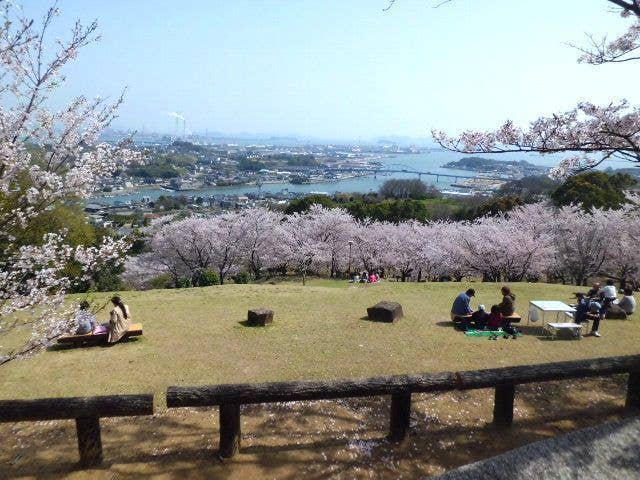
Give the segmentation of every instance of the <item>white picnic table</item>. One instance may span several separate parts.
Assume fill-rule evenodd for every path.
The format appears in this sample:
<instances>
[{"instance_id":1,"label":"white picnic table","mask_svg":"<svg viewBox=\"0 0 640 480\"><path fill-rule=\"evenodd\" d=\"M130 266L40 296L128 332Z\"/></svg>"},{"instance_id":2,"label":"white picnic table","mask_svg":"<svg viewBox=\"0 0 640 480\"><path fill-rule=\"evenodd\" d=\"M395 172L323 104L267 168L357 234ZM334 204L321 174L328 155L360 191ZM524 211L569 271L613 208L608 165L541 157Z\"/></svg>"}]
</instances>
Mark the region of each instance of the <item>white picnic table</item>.
<instances>
[{"instance_id":1,"label":"white picnic table","mask_svg":"<svg viewBox=\"0 0 640 480\"><path fill-rule=\"evenodd\" d=\"M530 302L527 323L541 321L541 327L544 332L546 325L546 313L555 313L555 322L559 324L560 315L568 312L571 313L575 312L575 309L566 303L559 301L535 300Z\"/></svg>"}]
</instances>

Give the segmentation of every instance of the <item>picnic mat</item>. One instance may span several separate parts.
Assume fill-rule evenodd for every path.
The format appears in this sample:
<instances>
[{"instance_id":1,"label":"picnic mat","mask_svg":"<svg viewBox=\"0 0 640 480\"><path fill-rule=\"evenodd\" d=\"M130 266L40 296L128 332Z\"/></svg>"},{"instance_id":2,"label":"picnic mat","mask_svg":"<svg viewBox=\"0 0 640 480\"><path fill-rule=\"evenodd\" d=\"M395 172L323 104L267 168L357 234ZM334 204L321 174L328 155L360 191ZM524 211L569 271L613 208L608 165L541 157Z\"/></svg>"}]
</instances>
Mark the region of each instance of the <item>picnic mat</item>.
<instances>
[{"instance_id":1,"label":"picnic mat","mask_svg":"<svg viewBox=\"0 0 640 480\"><path fill-rule=\"evenodd\" d=\"M506 333L502 331L477 330L470 329L465 332L465 335L472 337L487 337L496 335L500 337L504 335ZM521 332L517 332L516 336L521 336Z\"/></svg>"}]
</instances>

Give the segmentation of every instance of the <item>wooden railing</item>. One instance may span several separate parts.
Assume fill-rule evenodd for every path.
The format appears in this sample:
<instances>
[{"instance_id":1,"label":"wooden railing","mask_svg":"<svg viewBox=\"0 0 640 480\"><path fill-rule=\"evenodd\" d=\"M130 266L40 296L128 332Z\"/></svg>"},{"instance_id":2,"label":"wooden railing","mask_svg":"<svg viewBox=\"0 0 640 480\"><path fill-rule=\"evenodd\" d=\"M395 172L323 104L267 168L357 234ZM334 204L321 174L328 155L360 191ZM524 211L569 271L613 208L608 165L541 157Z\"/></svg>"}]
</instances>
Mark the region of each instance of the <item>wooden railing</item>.
<instances>
[{"instance_id":1,"label":"wooden railing","mask_svg":"<svg viewBox=\"0 0 640 480\"><path fill-rule=\"evenodd\" d=\"M30 400L22 400L0 401L0 422L11 422L68 419L75 419L79 453L80 457L80 464L84 467L96 466L102 463L102 447L99 418L107 417L149 415L153 414L153 394L144 394L142 395L125 395L84 397L50 398Z\"/></svg>"},{"instance_id":2,"label":"wooden railing","mask_svg":"<svg viewBox=\"0 0 640 480\"><path fill-rule=\"evenodd\" d=\"M193 387L172 386L167 389L166 398L168 407L218 406L220 433L219 456L229 458L239 451L241 436L240 423L241 405L250 404L387 395L391 395L389 438L394 441L402 441L406 436L409 426L412 393L495 388L493 422L498 425L507 426L513 422L513 406L517 385L535 382L592 377L620 373L629 373L626 404L627 408L640 408L640 354L635 356L613 357L481 370L427 374L389 376L355 380L281 382L249 384L233 384Z\"/></svg>"},{"instance_id":3,"label":"wooden railing","mask_svg":"<svg viewBox=\"0 0 640 480\"><path fill-rule=\"evenodd\" d=\"M191 407L218 406L220 431L219 456L229 458L239 451L241 436L240 422L242 405L249 404L391 395L389 438L394 441L402 441L408 433L411 405L411 395L415 393L490 388L495 388L493 422L506 427L513 423L513 408L517 385L535 382L582 378L622 373L628 373L626 408L640 408L640 355L636 355L469 371L387 376L353 380L303 381L185 387L172 386L166 390L167 407ZM81 465L87 467L99 465L103 460L99 418L106 417L153 415L153 396L152 394L0 401L0 422L10 422L67 419L75 419Z\"/></svg>"}]
</instances>

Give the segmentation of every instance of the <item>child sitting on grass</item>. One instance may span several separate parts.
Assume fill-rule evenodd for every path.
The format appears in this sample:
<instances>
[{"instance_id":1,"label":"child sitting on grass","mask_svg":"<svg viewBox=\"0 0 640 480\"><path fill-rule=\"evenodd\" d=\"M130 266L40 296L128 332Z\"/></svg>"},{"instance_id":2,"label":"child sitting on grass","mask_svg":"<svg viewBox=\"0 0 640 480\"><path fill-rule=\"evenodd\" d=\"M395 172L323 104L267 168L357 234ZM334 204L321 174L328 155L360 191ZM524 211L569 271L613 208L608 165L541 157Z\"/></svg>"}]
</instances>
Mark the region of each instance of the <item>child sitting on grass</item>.
<instances>
[{"instance_id":1,"label":"child sitting on grass","mask_svg":"<svg viewBox=\"0 0 640 480\"><path fill-rule=\"evenodd\" d=\"M491 308L488 320L487 321L487 326L490 331L495 331L501 328L503 332L507 335L511 335L515 338L517 332L508 320L505 319L501 312L501 309L499 305L493 305Z\"/></svg>"}]
</instances>

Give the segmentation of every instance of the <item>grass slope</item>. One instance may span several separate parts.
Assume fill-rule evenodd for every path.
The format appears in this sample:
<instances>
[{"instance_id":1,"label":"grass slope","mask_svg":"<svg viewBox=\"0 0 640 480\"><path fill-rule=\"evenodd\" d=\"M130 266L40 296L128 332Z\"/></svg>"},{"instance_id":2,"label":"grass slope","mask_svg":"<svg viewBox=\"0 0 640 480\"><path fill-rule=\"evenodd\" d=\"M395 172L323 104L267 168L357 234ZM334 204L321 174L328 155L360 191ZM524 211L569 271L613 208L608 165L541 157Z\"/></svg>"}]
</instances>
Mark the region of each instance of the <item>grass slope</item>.
<instances>
[{"instance_id":1,"label":"grass slope","mask_svg":"<svg viewBox=\"0 0 640 480\"><path fill-rule=\"evenodd\" d=\"M355 377L404 373L483 368L613 355L638 353L640 326L633 318L628 321L611 320L603 322L600 339L590 337L579 341L547 341L539 338L535 329L525 327L528 300L568 300L577 287L541 284L511 284L517 296L517 310L523 315L524 335L517 340L488 341L484 338L468 338L452 329L449 319L450 306L455 295L472 285L478 292L472 305L497 303L500 297L498 284L432 283L382 283L378 285L353 285L340 281L314 280L306 287L289 283L274 285L229 285L195 289L127 292L124 298L131 308L134 321L144 323L144 336L137 340L113 346L46 351L34 357L12 362L0 368L0 398L35 398L39 397L154 392L162 396L166 387L173 384L191 385L242 382ZM405 318L396 324L375 323L363 319L367 307L382 299L398 301L404 306ZM265 306L275 309L275 324L265 328L246 327L241 324L249 308Z\"/></svg>"}]
</instances>

